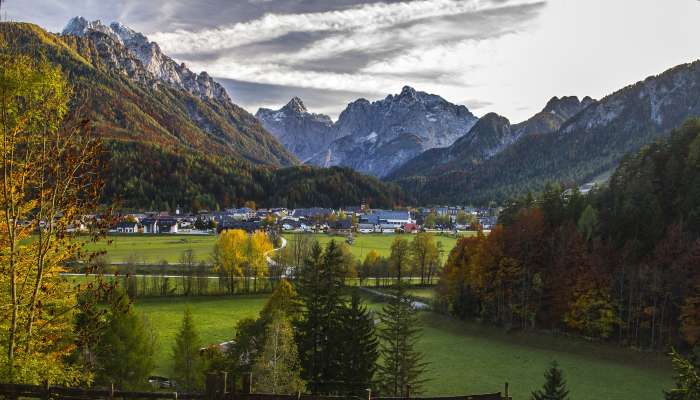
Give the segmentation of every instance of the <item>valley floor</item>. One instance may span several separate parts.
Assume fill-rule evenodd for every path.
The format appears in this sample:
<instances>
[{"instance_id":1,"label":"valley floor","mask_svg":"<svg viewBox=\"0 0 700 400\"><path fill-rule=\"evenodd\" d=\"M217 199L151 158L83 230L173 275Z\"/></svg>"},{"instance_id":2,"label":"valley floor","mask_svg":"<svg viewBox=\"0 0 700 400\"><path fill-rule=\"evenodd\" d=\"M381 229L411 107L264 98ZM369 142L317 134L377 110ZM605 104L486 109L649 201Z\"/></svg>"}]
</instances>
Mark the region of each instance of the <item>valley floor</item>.
<instances>
[{"instance_id":1,"label":"valley floor","mask_svg":"<svg viewBox=\"0 0 700 400\"><path fill-rule=\"evenodd\" d=\"M87 244L86 251L105 251L108 263L123 263L131 261L138 263L159 263L165 261L171 264L180 262L183 252L191 249L196 260L207 263L211 262L212 251L217 238L217 235L151 234L110 234L105 241ZM391 243L396 238L397 234L354 234L354 242L350 247L352 254L362 261L371 250L375 250L383 257L387 257L390 252ZM345 236L320 233L309 234L291 233L284 233L283 237L287 238L290 244L300 235L307 235L324 245L332 240L345 243ZM447 255L457 242L455 237L444 234L436 234L435 239L443 245L443 260ZM413 235L407 234L401 235L408 240L413 240ZM462 232L461 235L471 235L475 232Z\"/></svg>"},{"instance_id":2,"label":"valley floor","mask_svg":"<svg viewBox=\"0 0 700 400\"><path fill-rule=\"evenodd\" d=\"M541 386L545 369L551 360L557 360L565 372L572 398L579 400L621 400L626 399L649 400L662 398L662 390L672 386L670 362L662 355L641 353L612 346L586 342L581 340L534 333L505 333L501 329L458 321L432 312L423 312L421 316L424 325L420 346L430 364L425 394L434 395L455 395L499 391L507 381L514 399L527 399L532 390ZM266 301L266 296L238 296L240 297L139 299L136 305L150 320L159 336L160 351L157 360L157 373L167 376L170 371L171 350L185 307L190 304L201 337L205 343L218 343L232 338L236 321L248 317L255 317ZM378 309L383 305L368 298L370 308Z\"/></svg>"}]
</instances>

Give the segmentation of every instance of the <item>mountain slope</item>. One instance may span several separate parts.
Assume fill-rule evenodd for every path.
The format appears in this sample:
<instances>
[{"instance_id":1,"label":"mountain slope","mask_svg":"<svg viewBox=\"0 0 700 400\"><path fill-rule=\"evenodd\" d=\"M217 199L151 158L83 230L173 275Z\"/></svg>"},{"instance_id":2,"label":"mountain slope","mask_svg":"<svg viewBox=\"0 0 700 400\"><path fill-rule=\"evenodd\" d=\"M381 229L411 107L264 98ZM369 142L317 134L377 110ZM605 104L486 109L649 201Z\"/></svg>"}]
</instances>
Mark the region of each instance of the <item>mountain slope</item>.
<instances>
[{"instance_id":1,"label":"mountain slope","mask_svg":"<svg viewBox=\"0 0 700 400\"><path fill-rule=\"evenodd\" d=\"M71 20L63 32L70 33L59 38L84 60L71 57L60 46L43 46L39 43L30 44L41 46L49 58L59 63L72 76L78 92L89 92L81 98L86 102L99 131L108 137L119 140L136 140L175 149L184 148L257 163L284 166L296 163L295 158L266 131L253 116L231 102L224 89L204 73L197 75L161 53L157 44L148 42L144 36L115 23L109 27L97 21L89 23L79 17Z\"/></svg>"},{"instance_id":2,"label":"mountain slope","mask_svg":"<svg viewBox=\"0 0 700 400\"><path fill-rule=\"evenodd\" d=\"M408 192L424 201L437 202L467 201L484 202L506 198L541 189L547 181L558 181L570 184L583 183L613 168L625 154L636 151L642 146L665 134L688 118L700 115L700 60L689 64L684 64L620 90L588 106L568 120L555 133L540 135L525 135L513 145L480 164L467 166L458 164L453 168L430 169L424 174L413 173L394 177Z\"/></svg>"},{"instance_id":3,"label":"mountain slope","mask_svg":"<svg viewBox=\"0 0 700 400\"><path fill-rule=\"evenodd\" d=\"M262 109L257 114L264 126L280 137L287 147L309 164L321 166L347 166L359 171L381 177L386 175L409 159L428 149L448 146L468 132L477 120L466 107L452 104L438 96L417 91L405 86L400 94L388 96L384 99L376 102L360 99L348 105L335 124L329 124L327 117L308 113L305 108L298 113L293 113L289 105L278 112Z\"/></svg>"},{"instance_id":4,"label":"mountain slope","mask_svg":"<svg viewBox=\"0 0 700 400\"><path fill-rule=\"evenodd\" d=\"M481 118L467 134L456 141L451 147L432 149L425 152L407 162L393 172L387 179L398 179L414 176L430 176L454 170L467 169L482 163L505 149L524 136L547 134L556 131L567 120L595 101L586 96L581 102L574 96L560 98L555 97L550 100L543 110L524 122L513 125L505 118L494 113L490 113Z\"/></svg>"},{"instance_id":5,"label":"mountain slope","mask_svg":"<svg viewBox=\"0 0 700 400\"><path fill-rule=\"evenodd\" d=\"M333 129L333 121L326 115L309 113L301 99L294 97L288 104L278 110L272 110L264 108L259 109L256 116L263 126L277 138L284 146L301 160L305 160L326 149L332 141L338 138L337 130Z\"/></svg>"},{"instance_id":6,"label":"mountain slope","mask_svg":"<svg viewBox=\"0 0 700 400\"><path fill-rule=\"evenodd\" d=\"M74 88L73 108L80 107L88 116L105 143L104 163L107 167L106 184L103 198L105 202L118 201L124 207L140 209L173 209L177 204L186 209L229 207L251 199L262 205L295 206L334 206L356 204L367 199L382 207L390 207L403 201L399 188L345 169L322 170L308 167L281 168L298 162L251 114L232 103L216 83L203 73L192 79L174 79L176 75L185 78L194 74L182 66L171 70L175 63L154 48L144 52L159 60L164 75L155 74L144 66L143 61L123 43L125 39L116 40L102 23L90 23L92 28L79 31L77 35L53 35L35 25L22 23L0 23L0 35L9 48L1 49L41 57L61 66ZM323 182L346 182L334 189Z\"/></svg>"}]
</instances>

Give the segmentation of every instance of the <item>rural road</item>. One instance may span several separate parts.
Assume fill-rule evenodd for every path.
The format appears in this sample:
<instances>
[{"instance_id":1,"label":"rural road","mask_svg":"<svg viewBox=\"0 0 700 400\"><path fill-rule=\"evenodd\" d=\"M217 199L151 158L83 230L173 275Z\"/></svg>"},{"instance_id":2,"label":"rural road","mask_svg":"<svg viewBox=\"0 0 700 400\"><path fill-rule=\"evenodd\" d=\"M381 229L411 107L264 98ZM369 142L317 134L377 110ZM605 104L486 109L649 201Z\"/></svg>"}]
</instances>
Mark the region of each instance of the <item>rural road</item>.
<instances>
[{"instance_id":1,"label":"rural road","mask_svg":"<svg viewBox=\"0 0 700 400\"><path fill-rule=\"evenodd\" d=\"M392 294L387 293L366 287L359 286L359 289L368 293L382 297L394 298L395 296ZM431 307L426 303L414 300L412 303L413 307L419 310L427 310Z\"/></svg>"}]
</instances>

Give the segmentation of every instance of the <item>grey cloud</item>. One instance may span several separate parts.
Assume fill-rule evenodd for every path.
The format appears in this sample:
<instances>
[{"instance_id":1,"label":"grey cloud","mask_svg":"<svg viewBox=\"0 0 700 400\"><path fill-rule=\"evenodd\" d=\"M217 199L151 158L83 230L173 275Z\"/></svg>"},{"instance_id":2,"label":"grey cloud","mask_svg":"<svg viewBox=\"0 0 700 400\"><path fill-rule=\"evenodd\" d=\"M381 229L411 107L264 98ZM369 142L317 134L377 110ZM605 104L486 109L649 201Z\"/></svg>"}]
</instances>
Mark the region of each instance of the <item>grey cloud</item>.
<instances>
[{"instance_id":1,"label":"grey cloud","mask_svg":"<svg viewBox=\"0 0 700 400\"><path fill-rule=\"evenodd\" d=\"M35 22L53 31L60 31L70 17L80 14L89 19L118 20L145 34L181 29L198 31L257 19L268 13L293 14L334 11L375 3L399 3L407 0L208 0L155 1L117 0L107 2L98 0L10 0L2 3L11 19ZM351 76L373 62L387 60L427 44L445 45L467 39L484 40L520 30L528 26L545 5L544 1L532 4L511 4L503 0L490 0L497 7L486 10L433 18L423 18L381 29L381 34L386 34L387 39L358 49L311 59L293 61L282 58L276 62L294 71L345 74ZM326 90L220 79L235 102L253 112L260 106L279 107L295 96L302 97L310 109L336 117L347 103L360 97L381 98L386 93L365 93L348 91ZM253 63L265 63L270 55L294 54L324 39L357 32L301 32L288 33L276 38L218 51L203 49L183 54L168 54L177 59L205 65L226 57ZM459 71L434 71L423 69L418 64L415 71L407 71L391 77L413 86L429 81L460 87L468 87L468 82L459 82ZM491 103L468 99L465 103L471 110L488 107ZM422 26L430 27L423 36L415 37L408 35L414 29L420 31ZM480 60L474 60L468 67L473 69Z\"/></svg>"},{"instance_id":2,"label":"grey cloud","mask_svg":"<svg viewBox=\"0 0 700 400\"><path fill-rule=\"evenodd\" d=\"M272 39L235 47L224 50L213 50L203 49L195 53L174 53L170 54L171 57L186 59L190 61L214 61L224 56L228 57L249 59L251 58L264 60L265 55L283 53L287 54L296 52L316 41L333 35L327 32L291 32L282 36Z\"/></svg>"},{"instance_id":3,"label":"grey cloud","mask_svg":"<svg viewBox=\"0 0 700 400\"><path fill-rule=\"evenodd\" d=\"M488 101L484 101L477 99L468 99L461 101L460 104L464 104L469 109L472 111L482 109L493 106L493 103Z\"/></svg>"},{"instance_id":4,"label":"grey cloud","mask_svg":"<svg viewBox=\"0 0 700 400\"><path fill-rule=\"evenodd\" d=\"M180 29L203 29L258 18L267 13L291 13L341 10L360 5L380 2L391 3L398 2L403 0L292 0L278 1L234 0L182 0L175 2L171 0L149 1L127 0L5 0L3 4L3 12L7 12L9 19L34 22L54 32L60 31L71 17L81 15L89 19L101 19L108 22L117 20L147 34L158 31Z\"/></svg>"},{"instance_id":5,"label":"grey cloud","mask_svg":"<svg viewBox=\"0 0 700 400\"><path fill-rule=\"evenodd\" d=\"M365 49L345 52L324 58L294 63L293 66L297 68L309 71L322 72L347 73L353 73L358 71L369 64L373 60L379 58L387 58L399 53L400 49L378 50Z\"/></svg>"},{"instance_id":6,"label":"grey cloud","mask_svg":"<svg viewBox=\"0 0 700 400\"><path fill-rule=\"evenodd\" d=\"M293 97L298 97L302 99L307 107L312 112L326 114L334 118L351 102L359 98L377 99L382 97L386 94L335 90L327 90L289 86L265 84L228 79L218 78L215 79L225 87L233 101L252 113L256 112L258 108L263 107L275 109L281 108Z\"/></svg>"}]
</instances>

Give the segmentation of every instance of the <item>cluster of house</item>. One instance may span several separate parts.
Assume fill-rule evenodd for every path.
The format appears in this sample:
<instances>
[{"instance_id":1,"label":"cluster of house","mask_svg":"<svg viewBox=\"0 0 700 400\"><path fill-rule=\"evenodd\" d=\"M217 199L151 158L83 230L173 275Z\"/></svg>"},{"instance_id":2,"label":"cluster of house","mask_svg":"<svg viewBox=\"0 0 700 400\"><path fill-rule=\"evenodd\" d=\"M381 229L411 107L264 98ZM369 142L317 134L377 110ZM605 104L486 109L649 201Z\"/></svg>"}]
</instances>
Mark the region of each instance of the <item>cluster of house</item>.
<instances>
[{"instance_id":1,"label":"cluster of house","mask_svg":"<svg viewBox=\"0 0 700 400\"><path fill-rule=\"evenodd\" d=\"M370 209L365 206L336 209L324 208L300 208L291 210L283 208L260 209L256 210L245 207L213 212L205 211L187 214L177 211L173 214L165 212L133 213L124 215L111 231L118 233L148 233L152 234L175 233L203 234L228 229L241 229L249 232L274 227L284 231L309 232L347 233L353 232L364 233L390 233L401 232L412 233L427 228L439 230L467 230L471 226L459 222L458 215L465 213L471 215L470 220L478 222L484 230L491 229L496 223L498 210L490 208L450 207L423 208L408 210L392 210ZM430 214L439 219L438 223L424 224Z\"/></svg>"}]
</instances>

